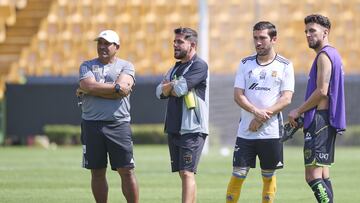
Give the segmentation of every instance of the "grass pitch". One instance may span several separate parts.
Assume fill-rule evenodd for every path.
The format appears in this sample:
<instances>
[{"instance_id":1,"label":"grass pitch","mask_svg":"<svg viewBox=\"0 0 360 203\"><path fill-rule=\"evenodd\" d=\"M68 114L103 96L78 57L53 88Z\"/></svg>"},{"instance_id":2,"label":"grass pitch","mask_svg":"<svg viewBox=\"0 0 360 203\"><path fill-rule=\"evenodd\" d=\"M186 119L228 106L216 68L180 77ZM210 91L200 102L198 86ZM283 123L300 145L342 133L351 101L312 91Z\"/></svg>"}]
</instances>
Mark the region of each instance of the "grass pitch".
<instances>
[{"instance_id":1,"label":"grass pitch","mask_svg":"<svg viewBox=\"0 0 360 203\"><path fill-rule=\"evenodd\" d=\"M35 203L46 203L50 202L59 203L83 203L94 202L90 187L90 172L81 168L81 147L62 147L55 150L47 150L38 148L18 147L0 147L0 203L16 203L20 202ZM181 183L177 173L170 173L169 156L167 146L149 146L141 145L135 147L136 173L140 188L140 203L172 203L181 202ZM225 202L225 195L227 184L231 174L232 166L232 156L220 156L218 148L212 147L208 155L203 155L196 175L198 188L198 203L218 203ZM294 147L285 147L285 168L277 172L278 188L276 198L277 203L293 203L316 202L311 191L304 180L302 149ZM338 148L336 150L336 163L331 169L331 177L335 193L335 201L340 203L353 202L360 202L360 195L358 188L360 181L360 148ZM248 203L261 202L262 181L259 168L251 170L244 184L239 203ZM108 171L109 195L109 203L125 202L120 189L120 179L116 172Z\"/></svg>"}]
</instances>

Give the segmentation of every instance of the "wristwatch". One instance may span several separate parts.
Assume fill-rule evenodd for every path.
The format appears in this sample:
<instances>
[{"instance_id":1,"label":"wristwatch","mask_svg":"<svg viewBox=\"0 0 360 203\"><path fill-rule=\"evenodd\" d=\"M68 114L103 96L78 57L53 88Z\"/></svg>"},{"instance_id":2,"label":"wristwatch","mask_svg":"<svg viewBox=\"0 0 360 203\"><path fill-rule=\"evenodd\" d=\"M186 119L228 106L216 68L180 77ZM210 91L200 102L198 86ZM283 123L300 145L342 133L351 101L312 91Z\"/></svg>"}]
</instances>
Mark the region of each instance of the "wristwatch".
<instances>
[{"instance_id":1,"label":"wristwatch","mask_svg":"<svg viewBox=\"0 0 360 203\"><path fill-rule=\"evenodd\" d=\"M119 84L115 84L115 92L118 93L121 91L121 86Z\"/></svg>"}]
</instances>

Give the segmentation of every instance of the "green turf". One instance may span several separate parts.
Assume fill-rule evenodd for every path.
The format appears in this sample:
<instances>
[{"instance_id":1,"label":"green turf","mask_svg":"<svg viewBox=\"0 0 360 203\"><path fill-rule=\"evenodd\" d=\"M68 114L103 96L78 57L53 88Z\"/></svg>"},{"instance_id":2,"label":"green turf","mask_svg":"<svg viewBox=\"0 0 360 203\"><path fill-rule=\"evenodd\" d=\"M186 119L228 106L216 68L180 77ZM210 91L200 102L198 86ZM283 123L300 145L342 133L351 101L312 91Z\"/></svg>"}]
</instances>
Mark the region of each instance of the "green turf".
<instances>
[{"instance_id":1,"label":"green turf","mask_svg":"<svg viewBox=\"0 0 360 203\"><path fill-rule=\"evenodd\" d=\"M80 167L81 147L73 147L59 148L55 150L48 150L37 148L0 147L0 203L17 203L21 202L34 203L67 203L71 202L82 203L94 202L89 185L90 175L88 171ZM170 173L168 153L166 146L135 146L136 172L140 188L140 202L147 203L171 203L180 202L181 187L178 175ZM231 156L225 157L219 155L217 149L211 147L210 154L202 157L197 177L198 189L198 203L219 203L224 202L226 188L231 172ZM302 203L315 202L311 192L304 180L301 148L295 148L285 147L285 169L278 171L278 190L275 202L282 203ZM351 202L360 202L360 194L357 187L360 182L360 148L337 148L336 155L336 163L331 170L336 202L344 203ZM248 203L260 202L261 188L261 176L258 168L251 170L242 191L241 202ZM109 185L109 203L125 202L120 191L120 180L117 174L109 171L108 175Z\"/></svg>"}]
</instances>

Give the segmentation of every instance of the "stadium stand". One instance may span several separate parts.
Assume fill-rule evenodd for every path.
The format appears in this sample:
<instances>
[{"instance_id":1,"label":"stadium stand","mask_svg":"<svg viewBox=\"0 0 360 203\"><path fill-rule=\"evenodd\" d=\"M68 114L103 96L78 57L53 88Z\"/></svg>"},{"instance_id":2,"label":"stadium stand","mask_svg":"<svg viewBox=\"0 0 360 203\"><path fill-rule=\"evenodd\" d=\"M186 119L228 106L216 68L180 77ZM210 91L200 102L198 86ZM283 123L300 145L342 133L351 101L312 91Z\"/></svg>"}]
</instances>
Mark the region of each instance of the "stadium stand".
<instances>
[{"instance_id":1,"label":"stadium stand","mask_svg":"<svg viewBox=\"0 0 360 203\"><path fill-rule=\"evenodd\" d=\"M2 98L4 93L5 82L9 81L20 82L19 72L16 65L12 65L13 62L18 61L21 50L25 48L30 42L33 35L37 32L41 18L47 15L46 9L48 1L30 0L32 1L24 0L0 0L0 79L0 98Z\"/></svg>"},{"instance_id":2,"label":"stadium stand","mask_svg":"<svg viewBox=\"0 0 360 203\"><path fill-rule=\"evenodd\" d=\"M78 67L81 61L96 56L96 44L93 40L99 31L105 29L112 29L120 33L121 45L120 57L130 60L135 64L138 75L161 75L173 64L172 49L172 30L179 26L189 26L197 28L199 23L198 2L189 0L176 1L172 0L105 0L101 1L93 0L0 0L0 82L21 82L25 76L73 76L78 74ZM314 54L307 46L304 33L303 17L311 13L321 13L329 16L333 23L333 28L330 35L333 46L338 48L344 58L345 72L359 74L359 68L357 61L360 50L360 0L330 0L325 3L313 0L296 1L290 0L259 1L230 0L222 1L208 0L209 12L209 64L211 72L215 74L234 74L240 59L254 53L251 30L254 23L260 20L267 20L273 22L279 30L277 49L279 53L293 61L296 73L301 74L307 73L310 61Z\"/></svg>"}]
</instances>

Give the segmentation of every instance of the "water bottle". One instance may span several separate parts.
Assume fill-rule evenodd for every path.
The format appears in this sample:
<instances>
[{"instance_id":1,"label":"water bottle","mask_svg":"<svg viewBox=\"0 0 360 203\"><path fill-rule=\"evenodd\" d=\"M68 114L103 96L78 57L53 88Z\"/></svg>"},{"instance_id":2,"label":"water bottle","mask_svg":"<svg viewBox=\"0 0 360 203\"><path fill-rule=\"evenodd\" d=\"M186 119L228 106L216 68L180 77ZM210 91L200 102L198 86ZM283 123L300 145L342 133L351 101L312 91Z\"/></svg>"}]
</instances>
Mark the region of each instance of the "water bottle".
<instances>
[{"instance_id":1,"label":"water bottle","mask_svg":"<svg viewBox=\"0 0 360 203\"><path fill-rule=\"evenodd\" d=\"M188 92L184 97L185 102L187 109L189 109L190 110L195 108L196 104L195 100L195 96L193 92L194 91L188 91Z\"/></svg>"}]
</instances>

